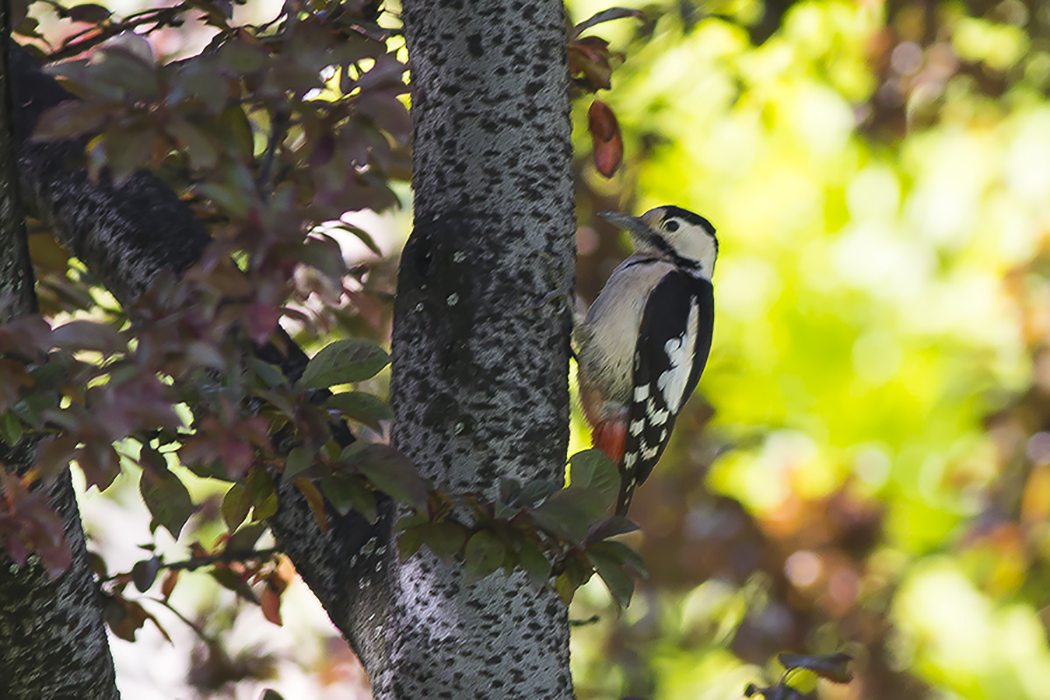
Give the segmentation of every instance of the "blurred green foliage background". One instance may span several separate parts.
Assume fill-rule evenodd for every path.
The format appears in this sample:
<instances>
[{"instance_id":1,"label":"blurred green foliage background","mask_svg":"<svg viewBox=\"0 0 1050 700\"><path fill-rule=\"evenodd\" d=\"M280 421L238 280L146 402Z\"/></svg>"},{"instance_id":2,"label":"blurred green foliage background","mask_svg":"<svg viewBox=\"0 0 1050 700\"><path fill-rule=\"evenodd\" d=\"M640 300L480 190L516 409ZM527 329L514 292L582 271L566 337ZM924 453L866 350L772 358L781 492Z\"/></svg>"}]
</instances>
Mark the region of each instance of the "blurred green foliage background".
<instances>
[{"instance_id":1,"label":"blurred green foliage background","mask_svg":"<svg viewBox=\"0 0 1050 700\"><path fill-rule=\"evenodd\" d=\"M652 569L628 611L618 617L600 582L593 581L578 595L572 617L585 623L574 632L573 660L580 697L737 698L748 680L759 681L776 651L852 653L858 678L848 687L821 684L816 692L827 698L1050 698L1047 602L1050 598L1050 289L1047 232L1050 216L1050 6L1037 2L666 2L645 6L646 22L620 21L592 29L627 57L600 98L613 106L623 129L627 162L612 181L600 177L589 162L584 99L577 102L580 227L579 292L591 300L627 246L594 212L677 204L706 215L718 228L722 253L715 272L716 320L712 358L664 459L637 496L630 515L644 528L634 541ZM569 3L576 22L609 5L583 0Z\"/></svg>"}]
</instances>

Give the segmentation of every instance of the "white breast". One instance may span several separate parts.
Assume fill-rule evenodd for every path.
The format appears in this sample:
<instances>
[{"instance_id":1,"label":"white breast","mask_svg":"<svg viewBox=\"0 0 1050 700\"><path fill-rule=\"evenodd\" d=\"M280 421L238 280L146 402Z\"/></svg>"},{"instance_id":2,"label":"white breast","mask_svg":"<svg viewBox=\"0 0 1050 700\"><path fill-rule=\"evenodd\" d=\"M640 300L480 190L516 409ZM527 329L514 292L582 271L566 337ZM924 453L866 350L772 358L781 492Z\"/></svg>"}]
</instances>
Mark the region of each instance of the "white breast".
<instances>
[{"instance_id":1,"label":"white breast","mask_svg":"<svg viewBox=\"0 0 1050 700\"><path fill-rule=\"evenodd\" d=\"M663 262L636 264L643 257L636 254L629 257L616 268L602 291L591 307L584 322L577 330L581 382L586 385L583 389L596 391L607 400L625 404L631 399L634 354L645 305L649 294L661 278L675 269L671 263ZM681 383L683 393L688 371ZM695 347L695 329L691 346Z\"/></svg>"}]
</instances>

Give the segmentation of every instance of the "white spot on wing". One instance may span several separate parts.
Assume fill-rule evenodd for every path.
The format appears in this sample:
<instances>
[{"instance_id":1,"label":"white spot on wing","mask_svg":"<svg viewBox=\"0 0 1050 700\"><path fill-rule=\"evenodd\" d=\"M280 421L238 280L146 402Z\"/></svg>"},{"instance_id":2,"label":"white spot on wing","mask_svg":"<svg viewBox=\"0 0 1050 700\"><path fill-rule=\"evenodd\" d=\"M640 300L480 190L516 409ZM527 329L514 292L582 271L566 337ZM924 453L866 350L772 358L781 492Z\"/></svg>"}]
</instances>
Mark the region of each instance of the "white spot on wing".
<instances>
[{"instance_id":1,"label":"white spot on wing","mask_svg":"<svg viewBox=\"0 0 1050 700\"><path fill-rule=\"evenodd\" d=\"M640 435L644 427L644 421L640 420L636 420L630 424L630 434L634 436Z\"/></svg>"},{"instance_id":2,"label":"white spot on wing","mask_svg":"<svg viewBox=\"0 0 1050 700\"><path fill-rule=\"evenodd\" d=\"M657 378L657 384L671 413L677 414L686 397L684 395L693 364L698 330L698 306L695 301L691 305L685 331L682 336L668 340L665 344L665 351L671 367Z\"/></svg>"},{"instance_id":3,"label":"white spot on wing","mask_svg":"<svg viewBox=\"0 0 1050 700\"><path fill-rule=\"evenodd\" d=\"M633 466L637 460L637 453L632 452L625 454L624 460L624 465L627 469Z\"/></svg>"},{"instance_id":4,"label":"white spot on wing","mask_svg":"<svg viewBox=\"0 0 1050 700\"><path fill-rule=\"evenodd\" d=\"M649 396L649 386L646 384L635 387L634 394L634 401L638 402L645 401Z\"/></svg>"}]
</instances>

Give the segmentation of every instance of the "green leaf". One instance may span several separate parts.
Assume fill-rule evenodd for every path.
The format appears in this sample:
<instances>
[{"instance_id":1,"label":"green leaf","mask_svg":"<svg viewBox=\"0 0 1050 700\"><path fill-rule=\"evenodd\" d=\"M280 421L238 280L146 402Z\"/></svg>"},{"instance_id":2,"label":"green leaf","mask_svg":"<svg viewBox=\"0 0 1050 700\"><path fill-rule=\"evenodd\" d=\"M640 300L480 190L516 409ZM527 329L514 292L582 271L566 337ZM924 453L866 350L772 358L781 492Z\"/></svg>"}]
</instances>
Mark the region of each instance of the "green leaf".
<instances>
[{"instance_id":1,"label":"green leaf","mask_svg":"<svg viewBox=\"0 0 1050 700\"><path fill-rule=\"evenodd\" d=\"M598 492L573 485L549 496L540 506L533 510L533 518L540 525L554 534L574 542L581 542L586 538L590 525L604 515L606 506Z\"/></svg>"},{"instance_id":2,"label":"green leaf","mask_svg":"<svg viewBox=\"0 0 1050 700\"><path fill-rule=\"evenodd\" d=\"M268 388L272 389L285 383L285 378L282 371L278 366L271 364L253 356L246 359L246 363L250 369L264 384Z\"/></svg>"},{"instance_id":3,"label":"green leaf","mask_svg":"<svg viewBox=\"0 0 1050 700\"><path fill-rule=\"evenodd\" d=\"M163 526L177 539L182 528L192 513L193 505L189 492L179 478L172 471L165 470L158 472L148 469L143 469L140 479L140 492L145 503L152 514L154 522Z\"/></svg>"},{"instance_id":4,"label":"green leaf","mask_svg":"<svg viewBox=\"0 0 1050 700\"><path fill-rule=\"evenodd\" d=\"M23 433L21 422L15 414L15 412L8 412L0 415L0 438L9 446L13 446L17 444Z\"/></svg>"},{"instance_id":5,"label":"green leaf","mask_svg":"<svg viewBox=\"0 0 1050 700\"><path fill-rule=\"evenodd\" d=\"M390 357L384 350L374 343L363 339L347 339L330 344L317 353L309 362L299 383L302 387L310 389L322 389L335 385L351 383L365 380L374 376L390 362Z\"/></svg>"},{"instance_id":6,"label":"green leaf","mask_svg":"<svg viewBox=\"0 0 1050 700\"><path fill-rule=\"evenodd\" d=\"M462 550L467 540L468 530L464 526L454 522L444 521L421 526L424 530L424 542L435 555L444 560L449 561Z\"/></svg>"},{"instance_id":7,"label":"green leaf","mask_svg":"<svg viewBox=\"0 0 1050 700\"><path fill-rule=\"evenodd\" d=\"M344 417L366 425L376 430L380 430L380 421L393 420L394 414L388 405L378 397L364 392L351 391L333 395L326 403L326 408L339 411Z\"/></svg>"},{"instance_id":8,"label":"green leaf","mask_svg":"<svg viewBox=\"0 0 1050 700\"><path fill-rule=\"evenodd\" d=\"M588 545L586 549L588 556L595 553L603 557L611 558L622 565L631 569L642 578L648 578L648 569L642 557L624 543L607 540Z\"/></svg>"},{"instance_id":9,"label":"green leaf","mask_svg":"<svg viewBox=\"0 0 1050 700\"><path fill-rule=\"evenodd\" d=\"M592 548L587 550L587 556L606 585L615 600L620 607L625 608L629 605L634 589L634 581L624 568L622 561L601 551L596 551Z\"/></svg>"},{"instance_id":10,"label":"green leaf","mask_svg":"<svg viewBox=\"0 0 1050 700\"><path fill-rule=\"evenodd\" d=\"M612 504L618 493L621 479L618 467L611 459L600 450L596 449L590 449L574 454L569 461L570 485L591 489L597 492L607 507Z\"/></svg>"},{"instance_id":11,"label":"green leaf","mask_svg":"<svg viewBox=\"0 0 1050 700\"><path fill-rule=\"evenodd\" d=\"M561 490L560 486L553 482L545 480L528 481L520 490L516 496L516 502L522 506L527 507L531 507L537 502Z\"/></svg>"},{"instance_id":12,"label":"green leaf","mask_svg":"<svg viewBox=\"0 0 1050 700\"><path fill-rule=\"evenodd\" d=\"M522 544L519 554L519 564L526 575L530 585L537 590L541 589L546 583L550 576L552 567L541 549L533 542L527 540Z\"/></svg>"},{"instance_id":13,"label":"green leaf","mask_svg":"<svg viewBox=\"0 0 1050 700\"><path fill-rule=\"evenodd\" d=\"M353 509L353 499L351 494L352 480L344 475L327 475L320 480L319 487L325 498L340 515L345 515Z\"/></svg>"},{"instance_id":14,"label":"green leaf","mask_svg":"<svg viewBox=\"0 0 1050 700\"><path fill-rule=\"evenodd\" d=\"M398 535L397 540L397 544L401 563L405 562L410 558L422 547L425 538L427 525L419 525L407 528Z\"/></svg>"},{"instance_id":15,"label":"green leaf","mask_svg":"<svg viewBox=\"0 0 1050 700\"><path fill-rule=\"evenodd\" d=\"M294 480L307 469L313 465L315 458L315 454L310 450L304 447L295 447L289 453L286 459L285 468L283 474L284 478L289 481Z\"/></svg>"},{"instance_id":16,"label":"green leaf","mask_svg":"<svg viewBox=\"0 0 1050 700\"><path fill-rule=\"evenodd\" d=\"M464 582L469 585L487 576L497 570L503 563L507 553L505 545L496 535L489 531L483 530L473 535L467 542L464 553Z\"/></svg>"},{"instance_id":17,"label":"green leaf","mask_svg":"<svg viewBox=\"0 0 1050 700\"><path fill-rule=\"evenodd\" d=\"M371 444L358 451L351 454L348 465L363 475L379 490L387 494L400 503L407 505L417 510L423 511L427 509L427 491L425 482L419 475L415 465L399 451L389 445Z\"/></svg>"},{"instance_id":18,"label":"green leaf","mask_svg":"<svg viewBox=\"0 0 1050 700\"><path fill-rule=\"evenodd\" d=\"M592 569L589 562L586 564L573 555L564 560L564 570L555 580L555 588L566 604L570 604L576 590L582 585L588 581L592 574Z\"/></svg>"},{"instance_id":19,"label":"green leaf","mask_svg":"<svg viewBox=\"0 0 1050 700\"><path fill-rule=\"evenodd\" d=\"M227 540L225 550L231 552L242 552L252 550L261 536L267 529L265 523L249 523L238 530Z\"/></svg>"},{"instance_id":20,"label":"green leaf","mask_svg":"<svg viewBox=\"0 0 1050 700\"><path fill-rule=\"evenodd\" d=\"M521 512L521 508L509 505L501 501L497 501L494 505L493 514L495 518L500 519L509 520Z\"/></svg>"},{"instance_id":21,"label":"green leaf","mask_svg":"<svg viewBox=\"0 0 1050 700\"><path fill-rule=\"evenodd\" d=\"M247 482L252 494L252 500L254 508L253 520L258 521L264 520L277 512L277 497L274 483L272 477L264 471L254 471L249 477Z\"/></svg>"},{"instance_id":22,"label":"green leaf","mask_svg":"<svg viewBox=\"0 0 1050 700\"><path fill-rule=\"evenodd\" d=\"M515 504L517 498L520 494L522 490L521 483L511 477L501 477L499 480L499 497L502 502L509 504Z\"/></svg>"},{"instance_id":23,"label":"green leaf","mask_svg":"<svg viewBox=\"0 0 1050 700\"><path fill-rule=\"evenodd\" d=\"M345 515L352 510L357 511L370 522L374 523L378 516L377 511L377 506L374 495L366 486L361 478L337 474L324 477L320 483L321 491L332 506L341 515Z\"/></svg>"},{"instance_id":24,"label":"green leaf","mask_svg":"<svg viewBox=\"0 0 1050 700\"><path fill-rule=\"evenodd\" d=\"M257 521L263 521L273 516L278 511L278 498L275 490L271 490L267 495L260 500L256 500L253 513L253 519Z\"/></svg>"},{"instance_id":25,"label":"green leaf","mask_svg":"<svg viewBox=\"0 0 1050 700\"><path fill-rule=\"evenodd\" d=\"M606 539L638 530L639 528L635 523L621 516L613 516L604 520L592 524L587 535L586 542L598 542Z\"/></svg>"},{"instance_id":26,"label":"green leaf","mask_svg":"<svg viewBox=\"0 0 1050 700\"><path fill-rule=\"evenodd\" d=\"M229 531L233 532L245 521L252 504L252 498L250 492L243 482L235 482L224 496L221 508L222 515Z\"/></svg>"}]
</instances>

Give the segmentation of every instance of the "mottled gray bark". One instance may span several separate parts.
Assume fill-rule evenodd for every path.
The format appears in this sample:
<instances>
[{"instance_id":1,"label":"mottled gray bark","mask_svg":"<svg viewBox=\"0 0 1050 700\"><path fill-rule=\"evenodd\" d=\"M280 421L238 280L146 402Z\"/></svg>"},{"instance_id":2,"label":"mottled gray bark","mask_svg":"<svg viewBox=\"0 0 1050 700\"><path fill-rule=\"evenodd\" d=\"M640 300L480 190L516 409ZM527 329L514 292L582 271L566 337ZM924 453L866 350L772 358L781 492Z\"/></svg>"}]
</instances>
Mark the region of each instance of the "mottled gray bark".
<instances>
[{"instance_id":1,"label":"mottled gray bark","mask_svg":"<svg viewBox=\"0 0 1050 700\"><path fill-rule=\"evenodd\" d=\"M466 2L404 1L403 14L412 72L415 175L415 227L402 255L394 317L392 384L395 442L428 477L454 491L476 490L495 498L499 477L561 482L568 440L568 329L562 303L544 302L551 292L572 283L574 218L565 22L561 0ZM472 586L464 585L460 566L441 563L425 549L401 566L392 547L376 584L389 590L384 622L364 659L376 698L572 698L566 607L552 591L531 589L519 573L507 579L500 571Z\"/></svg>"},{"instance_id":2,"label":"mottled gray bark","mask_svg":"<svg viewBox=\"0 0 1050 700\"><path fill-rule=\"evenodd\" d=\"M29 257L25 223L21 209L16 169L13 118L13 96L10 75L10 33L11 11L9 0L2 0L0 4L0 323L22 314L35 312L37 308L32 267Z\"/></svg>"},{"instance_id":3,"label":"mottled gray bark","mask_svg":"<svg viewBox=\"0 0 1050 700\"><path fill-rule=\"evenodd\" d=\"M42 486L48 490L49 502L62 518L73 559L72 566L53 582L35 555L20 567L0 549L0 697L9 700L37 700L41 698L107 700L119 697L102 613L86 553L86 544L69 472ZM15 154L9 42L11 14L9 1L0 1L0 322L38 310L18 187ZM36 441L28 435L15 446L0 444L0 461L6 469L23 474L33 462Z\"/></svg>"}]
</instances>

